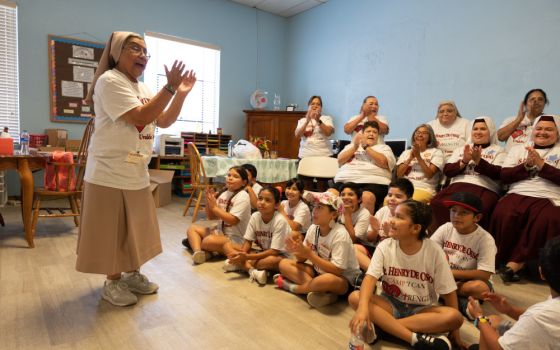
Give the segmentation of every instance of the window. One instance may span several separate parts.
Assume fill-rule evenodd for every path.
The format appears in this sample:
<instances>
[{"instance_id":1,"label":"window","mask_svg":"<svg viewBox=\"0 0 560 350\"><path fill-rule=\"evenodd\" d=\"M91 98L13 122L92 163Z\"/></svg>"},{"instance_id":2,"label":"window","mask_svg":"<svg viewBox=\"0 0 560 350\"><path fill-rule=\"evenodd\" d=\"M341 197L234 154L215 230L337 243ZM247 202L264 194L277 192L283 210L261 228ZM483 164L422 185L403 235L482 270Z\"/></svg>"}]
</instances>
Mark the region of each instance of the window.
<instances>
[{"instance_id":1,"label":"window","mask_svg":"<svg viewBox=\"0 0 560 350\"><path fill-rule=\"evenodd\" d=\"M19 93L18 70L17 23L17 9L16 4L8 1L0 0L0 132L4 127L8 127L11 135L15 140L19 139L20 124L19 123Z\"/></svg>"},{"instance_id":2,"label":"window","mask_svg":"<svg viewBox=\"0 0 560 350\"><path fill-rule=\"evenodd\" d=\"M212 130L214 133L219 125L219 86L220 64L220 50L215 46L157 33L147 32L144 37L151 58L144 74L144 81L154 93L160 90L167 82L164 69L164 63L170 69L175 59L181 60L186 64L186 68L195 70L197 82L187 98L177 121L167 129L158 128L155 134L167 134L178 135L183 131L206 132Z\"/></svg>"}]
</instances>

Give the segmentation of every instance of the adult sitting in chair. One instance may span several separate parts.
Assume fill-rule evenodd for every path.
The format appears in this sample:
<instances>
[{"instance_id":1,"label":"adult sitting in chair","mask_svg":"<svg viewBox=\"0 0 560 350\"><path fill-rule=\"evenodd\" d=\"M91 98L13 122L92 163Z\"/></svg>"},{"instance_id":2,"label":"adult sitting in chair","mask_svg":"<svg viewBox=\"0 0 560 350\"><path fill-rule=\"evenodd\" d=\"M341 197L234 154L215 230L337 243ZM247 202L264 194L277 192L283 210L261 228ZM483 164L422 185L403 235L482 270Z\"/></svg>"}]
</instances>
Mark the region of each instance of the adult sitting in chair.
<instances>
[{"instance_id":1,"label":"adult sitting in chair","mask_svg":"<svg viewBox=\"0 0 560 350\"><path fill-rule=\"evenodd\" d=\"M444 169L444 174L451 180L451 184L434 196L430 203L434 217L430 230L434 231L443 224L449 221L449 209L442 203L456 192L469 192L479 197L482 202L482 218L478 224L488 231L491 214L499 198L500 186L500 175L501 165L506 155L502 147L497 144L496 131L493 121L490 117L482 116L469 123L471 133L466 145L456 149L448 159Z\"/></svg>"},{"instance_id":2,"label":"adult sitting in chair","mask_svg":"<svg viewBox=\"0 0 560 350\"><path fill-rule=\"evenodd\" d=\"M547 241L559 235L560 219L560 146L559 132L560 128L560 116L544 115L536 119L529 142L524 145L515 146L508 152L501 171L501 179L503 183L509 185L509 191L496 205L490 225L490 232L495 235L496 244L498 248L497 261L507 265L499 273L504 282L514 282L519 280L518 271L522 269L527 262L537 260L539 249L544 246Z\"/></svg>"},{"instance_id":3,"label":"adult sitting in chair","mask_svg":"<svg viewBox=\"0 0 560 350\"><path fill-rule=\"evenodd\" d=\"M340 167L335 179L335 187L338 191L342 183L351 182L356 183L359 188L362 192L362 205L373 215L376 210L380 207L388 191L388 186L391 181L392 171L396 162L395 158L390 147L385 144L378 144L379 124L374 121L369 121L364 124L363 131L356 133L351 143L344 148L338 155L338 159Z\"/></svg>"}]
</instances>

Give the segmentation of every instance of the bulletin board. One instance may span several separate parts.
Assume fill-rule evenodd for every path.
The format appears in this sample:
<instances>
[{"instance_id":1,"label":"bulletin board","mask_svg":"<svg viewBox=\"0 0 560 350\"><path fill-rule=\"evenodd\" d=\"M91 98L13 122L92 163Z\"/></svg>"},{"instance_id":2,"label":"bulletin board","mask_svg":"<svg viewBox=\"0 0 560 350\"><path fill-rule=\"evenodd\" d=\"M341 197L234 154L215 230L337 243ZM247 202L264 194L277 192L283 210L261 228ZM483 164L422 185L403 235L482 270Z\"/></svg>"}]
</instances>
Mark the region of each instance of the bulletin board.
<instances>
[{"instance_id":1,"label":"bulletin board","mask_svg":"<svg viewBox=\"0 0 560 350\"><path fill-rule=\"evenodd\" d=\"M49 63L50 105L50 121L55 122L87 123L94 114L93 107L83 104L105 45L101 43L96 43L68 37L48 35Z\"/></svg>"}]
</instances>

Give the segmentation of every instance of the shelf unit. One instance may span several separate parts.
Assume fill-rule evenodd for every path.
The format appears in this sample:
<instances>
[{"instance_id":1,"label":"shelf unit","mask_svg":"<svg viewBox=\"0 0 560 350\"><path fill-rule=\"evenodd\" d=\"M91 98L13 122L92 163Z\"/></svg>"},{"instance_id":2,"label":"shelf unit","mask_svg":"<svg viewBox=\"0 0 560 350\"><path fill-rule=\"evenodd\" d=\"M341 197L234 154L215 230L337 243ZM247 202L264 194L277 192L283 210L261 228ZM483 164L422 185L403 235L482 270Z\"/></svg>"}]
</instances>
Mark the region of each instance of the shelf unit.
<instances>
[{"instance_id":1,"label":"shelf unit","mask_svg":"<svg viewBox=\"0 0 560 350\"><path fill-rule=\"evenodd\" d=\"M228 144L231 139L231 135L224 135L187 132L181 132L181 137L183 140L184 156L157 156L153 158L150 164L150 168L165 170L175 170L172 187L175 194L181 196L186 196L192 192L190 167L187 143L194 142L202 157L207 154L207 150L211 148L216 148L226 153L228 149Z\"/></svg>"},{"instance_id":2,"label":"shelf unit","mask_svg":"<svg viewBox=\"0 0 560 350\"><path fill-rule=\"evenodd\" d=\"M193 133L195 132L182 132L181 137L184 141L184 149L186 155L188 147L185 145L189 142L193 142L196 146L201 156L207 155L209 150L213 148L218 149L223 152L227 154L228 148L228 144L232 137L231 135L219 134Z\"/></svg>"}]
</instances>

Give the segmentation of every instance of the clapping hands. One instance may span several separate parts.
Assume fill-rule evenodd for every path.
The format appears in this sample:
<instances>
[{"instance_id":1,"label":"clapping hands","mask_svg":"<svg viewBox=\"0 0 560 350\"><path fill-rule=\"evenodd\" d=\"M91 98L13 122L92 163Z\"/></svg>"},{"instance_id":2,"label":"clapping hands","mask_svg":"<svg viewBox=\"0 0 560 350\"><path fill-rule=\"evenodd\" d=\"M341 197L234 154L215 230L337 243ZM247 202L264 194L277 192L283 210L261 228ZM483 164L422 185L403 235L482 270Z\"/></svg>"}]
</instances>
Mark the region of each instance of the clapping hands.
<instances>
[{"instance_id":1,"label":"clapping hands","mask_svg":"<svg viewBox=\"0 0 560 350\"><path fill-rule=\"evenodd\" d=\"M181 61L175 60L170 70L167 66L168 65L164 65L165 73L167 78L167 82L176 90L180 92L187 93L191 91L193 87L196 82L196 74L191 70L185 70L185 64Z\"/></svg>"}]
</instances>

